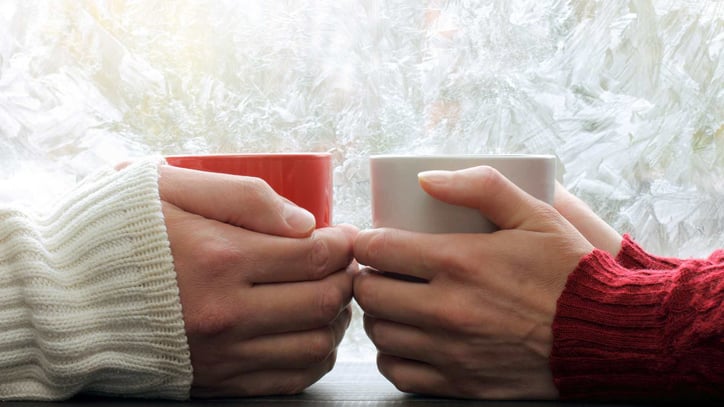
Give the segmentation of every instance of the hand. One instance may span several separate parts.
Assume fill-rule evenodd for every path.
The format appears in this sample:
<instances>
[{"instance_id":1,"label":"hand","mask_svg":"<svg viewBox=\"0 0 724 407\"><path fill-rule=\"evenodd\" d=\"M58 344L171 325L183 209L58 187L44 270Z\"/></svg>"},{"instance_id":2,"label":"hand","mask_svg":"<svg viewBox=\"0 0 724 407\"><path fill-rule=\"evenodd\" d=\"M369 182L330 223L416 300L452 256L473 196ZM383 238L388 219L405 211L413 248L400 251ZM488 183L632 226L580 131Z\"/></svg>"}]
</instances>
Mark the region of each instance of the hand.
<instances>
[{"instance_id":1,"label":"hand","mask_svg":"<svg viewBox=\"0 0 724 407\"><path fill-rule=\"evenodd\" d=\"M346 225L315 230L313 216L280 197L260 179L201 172L161 165L159 185L163 209L175 265L194 375L191 393L193 397L243 396L298 393L319 379L334 366L336 350L351 319L352 279L357 267L352 260L352 243L357 231L354 227Z\"/></svg>"},{"instance_id":2,"label":"hand","mask_svg":"<svg viewBox=\"0 0 724 407\"><path fill-rule=\"evenodd\" d=\"M558 299L565 285L568 274L574 270L581 258L593 250L592 245L552 207L528 195L489 166L452 172L431 172L420 175L421 186L432 196L452 204L476 208L502 230L487 234L424 234L392 229L367 230L359 233L353 250L359 263L372 267L355 278L354 295L364 312L364 329L378 349L378 365L380 372L402 391L423 394L469 398L555 398L557 394L548 365L552 341L551 327ZM415 282L387 277L377 269L423 280Z\"/></svg>"},{"instance_id":3,"label":"hand","mask_svg":"<svg viewBox=\"0 0 724 407\"><path fill-rule=\"evenodd\" d=\"M594 246L601 250L606 251L614 257L616 257L621 248L622 240L622 236L593 212L588 205L565 189L560 183L556 182L554 202L555 209L562 215Z\"/></svg>"}]
</instances>

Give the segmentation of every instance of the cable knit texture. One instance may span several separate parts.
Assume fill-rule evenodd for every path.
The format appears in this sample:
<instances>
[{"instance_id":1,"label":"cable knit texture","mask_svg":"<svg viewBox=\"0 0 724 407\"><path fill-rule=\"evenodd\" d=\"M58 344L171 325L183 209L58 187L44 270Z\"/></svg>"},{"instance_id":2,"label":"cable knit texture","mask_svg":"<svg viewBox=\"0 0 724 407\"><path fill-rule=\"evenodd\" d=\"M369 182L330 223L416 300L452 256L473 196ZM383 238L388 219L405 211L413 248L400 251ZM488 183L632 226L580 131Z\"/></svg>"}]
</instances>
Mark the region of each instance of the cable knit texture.
<instances>
[{"instance_id":1,"label":"cable knit texture","mask_svg":"<svg viewBox=\"0 0 724 407\"><path fill-rule=\"evenodd\" d=\"M0 208L0 400L58 400L82 393L177 399L188 399L192 374L173 263L159 199L157 160L148 159L132 165L121 171L109 170L88 178L62 200L52 214L39 217L14 209Z\"/></svg>"},{"instance_id":2,"label":"cable knit texture","mask_svg":"<svg viewBox=\"0 0 724 407\"><path fill-rule=\"evenodd\" d=\"M602 251L596 250L583 259L575 271L570 275L565 289L559 300L553 327L554 342L550 359L554 380L562 398L589 399L673 399L684 398L719 399L724 397L724 257L724 251L716 251L707 259L672 259L653 256L647 253L626 236L621 251L616 259Z\"/></svg>"}]
</instances>

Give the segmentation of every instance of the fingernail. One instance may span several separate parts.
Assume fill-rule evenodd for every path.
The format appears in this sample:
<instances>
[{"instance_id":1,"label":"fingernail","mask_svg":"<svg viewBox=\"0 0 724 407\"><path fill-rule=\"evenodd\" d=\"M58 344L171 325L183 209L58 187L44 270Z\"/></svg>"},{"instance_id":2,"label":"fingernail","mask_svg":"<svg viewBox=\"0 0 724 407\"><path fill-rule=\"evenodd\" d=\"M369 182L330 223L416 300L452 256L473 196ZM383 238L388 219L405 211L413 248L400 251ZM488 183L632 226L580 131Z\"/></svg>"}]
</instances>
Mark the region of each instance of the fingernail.
<instances>
[{"instance_id":1,"label":"fingernail","mask_svg":"<svg viewBox=\"0 0 724 407\"><path fill-rule=\"evenodd\" d=\"M434 171L425 171L418 173L418 180L424 182L428 184L438 184L447 183L451 177L452 173L449 171L432 170Z\"/></svg>"},{"instance_id":2,"label":"fingernail","mask_svg":"<svg viewBox=\"0 0 724 407\"><path fill-rule=\"evenodd\" d=\"M307 232L313 229L316 225L314 216L308 211L291 203L285 202L284 206L283 215L288 225L298 232Z\"/></svg>"}]
</instances>

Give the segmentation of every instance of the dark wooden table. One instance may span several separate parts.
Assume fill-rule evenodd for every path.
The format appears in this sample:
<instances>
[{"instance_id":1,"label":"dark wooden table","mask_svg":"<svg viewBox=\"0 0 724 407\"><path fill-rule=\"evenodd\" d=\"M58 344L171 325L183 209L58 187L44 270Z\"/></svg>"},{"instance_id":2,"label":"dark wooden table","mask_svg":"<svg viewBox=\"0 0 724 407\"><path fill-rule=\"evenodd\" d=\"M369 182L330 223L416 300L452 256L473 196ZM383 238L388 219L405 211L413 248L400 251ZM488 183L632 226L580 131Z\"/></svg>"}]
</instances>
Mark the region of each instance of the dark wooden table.
<instances>
[{"instance_id":1,"label":"dark wooden table","mask_svg":"<svg viewBox=\"0 0 724 407\"><path fill-rule=\"evenodd\" d=\"M557 406L576 407L580 406L615 407L650 406L663 404L609 403L593 403L550 401L474 401L434 398L409 395L400 392L377 372L375 364L369 363L347 363L337 363L333 371L303 393L295 396L281 396L241 399L195 400L182 402L112 398L99 398L83 397L58 403L48 402L0 402L0 407L9 407L13 406L28 407L42 406L47 407L76 407L115 406L142 407L163 405L219 407L240 406L276 406L281 405L310 406L447 406L526 407L546 407Z\"/></svg>"}]
</instances>

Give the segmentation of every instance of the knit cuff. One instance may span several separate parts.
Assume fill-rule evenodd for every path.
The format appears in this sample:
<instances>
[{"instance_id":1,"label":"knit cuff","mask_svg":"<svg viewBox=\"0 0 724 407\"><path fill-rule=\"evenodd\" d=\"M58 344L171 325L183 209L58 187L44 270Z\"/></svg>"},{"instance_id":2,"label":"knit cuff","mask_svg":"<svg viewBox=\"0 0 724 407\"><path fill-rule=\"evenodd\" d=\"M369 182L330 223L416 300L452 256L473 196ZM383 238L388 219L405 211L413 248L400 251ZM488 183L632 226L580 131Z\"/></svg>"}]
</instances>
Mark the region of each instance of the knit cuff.
<instances>
[{"instance_id":1,"label":"knit cuff","mask_svg":"<svg viewBox=\"0 0 724 407\"><path fill-rule=\"evenodd\" d=\"M158 160L145 160L118 171L106 171L84 181L61 202L54 213L40 220L19 211L0 210L0 353L0 399L64 399L79 393L94 393L129 396L188 399L192 374L175 273L158 192Z\"/></svg>"},{"instance_id":2,"label":"knit cuff","mask_svg":"<svg viewBox=\"0 0 724 407\"><path fill-rule=\"evenodd\" d=\"M685 397L722 398L724 378L724 311L721 306L724 293L724 264L705 261L688 261L671 270L632 270L622 267L606 252L595 250L585 257L570 276L559 300L553 326L554 341L549 363L557 386L563 399L652 399Z\"/></svg>"},{"instance_id":3,"label":"knit cuff","mask_svg":"<svg viewBox=\"0 0 724 407\"><path fill-rule=\"evenodd\" d=\"M680 259L657 256L647 253L631 238L628 233L623 236L621 249L616 257L616 261L625 268L632 269L668 270L672 269L678 266L683 262Z\"/></svg>"}]
</instances>

